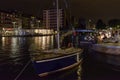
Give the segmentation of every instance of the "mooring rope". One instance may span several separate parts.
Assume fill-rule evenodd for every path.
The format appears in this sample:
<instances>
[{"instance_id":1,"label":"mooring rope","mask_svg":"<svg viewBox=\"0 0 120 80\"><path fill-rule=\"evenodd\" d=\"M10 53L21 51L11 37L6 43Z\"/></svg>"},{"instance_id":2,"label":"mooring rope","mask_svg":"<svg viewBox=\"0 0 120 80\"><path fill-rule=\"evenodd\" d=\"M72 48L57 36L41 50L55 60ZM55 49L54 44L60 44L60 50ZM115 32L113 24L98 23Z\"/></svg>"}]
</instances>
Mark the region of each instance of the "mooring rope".
<instances>
[{"instance_id":1,"label":"mooring rope","mask_svg":"<svg viewBox=\"0 0 120 80\"><path fill-rule=\"evenodd\" d=\"M30 59L20 72L16 77L14 80L17 80L21 75L30 63L31 61Z\"/></svg>"}]
</instances>

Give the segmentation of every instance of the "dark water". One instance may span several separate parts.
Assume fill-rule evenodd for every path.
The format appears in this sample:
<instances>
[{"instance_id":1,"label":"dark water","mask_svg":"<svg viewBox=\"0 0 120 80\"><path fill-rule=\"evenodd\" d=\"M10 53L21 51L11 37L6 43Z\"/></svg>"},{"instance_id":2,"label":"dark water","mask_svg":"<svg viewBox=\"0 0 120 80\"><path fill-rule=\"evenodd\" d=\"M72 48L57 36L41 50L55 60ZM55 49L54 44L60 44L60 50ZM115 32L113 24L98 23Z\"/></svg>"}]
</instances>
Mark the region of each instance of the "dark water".
<instances>
[{"instance_id":1,"label":"dark water","mask_svg":"<svg viewBox=\"0 0 120 80\"><path fill-rule=\"evenodd\" d=\"M93 59L92 60L90 53L86 49L83 56L83 62L77 67L73 69L62 72L56 74L41 78L36 75L31 62L30 55L32 55L37 52L38 52L43 49L50 49L55 47L55 43L54 38L53 36L47 36L43 37L8 37L4 37L0 38L0 80L120 80L120 72L111 70L108 65L104 64Z\"/></svg>"},{"instance_id":2,"label":"dark water","mask_svg":"<svg viewBox=\"0 0 120 80\"><path fill-rule=\"evenodd\" d=\"M120 72L118 71L112 70L114 69L110 66L112 65L107 64L104 62L99 61L92 57L94 56L90 54L93 54L95 52L87 51L85 53L83 62L82 66L83 70L82 68L82 74L81 78L83 78L80 80L120 80Z\"/></svg>"}]
</instances>

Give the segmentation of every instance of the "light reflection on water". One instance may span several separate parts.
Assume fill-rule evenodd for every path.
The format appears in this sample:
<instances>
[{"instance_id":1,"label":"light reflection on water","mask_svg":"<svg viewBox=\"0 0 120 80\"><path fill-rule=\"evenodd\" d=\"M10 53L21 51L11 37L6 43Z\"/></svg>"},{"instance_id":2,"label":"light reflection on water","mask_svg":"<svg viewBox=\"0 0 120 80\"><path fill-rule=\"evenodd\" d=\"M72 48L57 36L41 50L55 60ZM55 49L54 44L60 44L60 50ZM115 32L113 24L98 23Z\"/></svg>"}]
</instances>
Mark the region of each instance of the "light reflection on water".
<instances>
[{"instance_id":1,"label":"light reflection on water","mask_svg":"<svg viewBox=\"0 0 120 80\"><path fill-rule=\"evenodd\" d=\"M54 36L45 36L41 37L2 37L1 40L0 48L1 52L0 55L5 55L5 53L7 57L9 54L9 57L13 58L21 55L25 55L30 52L29 51L29 50L32 51L49 49L54 48L54 39L53 41Z\"/></svg>"},{"instance_id":2,"label":"light reflection on water","mask_svg":"<svg viewBox=\"0 0 120 80\"><path fill-rule=\"evenodd\" d=\"M41 37L37 37L32 39L33 41L32 40L33 43L31 45L32 50L33 48L36 49L34 48L39 49L45 50L46 49L54 48L54 44L53 46L54 42L54 39L53 41L54 37L52 36L45 36Z\"/></svg>"}]
</instances>

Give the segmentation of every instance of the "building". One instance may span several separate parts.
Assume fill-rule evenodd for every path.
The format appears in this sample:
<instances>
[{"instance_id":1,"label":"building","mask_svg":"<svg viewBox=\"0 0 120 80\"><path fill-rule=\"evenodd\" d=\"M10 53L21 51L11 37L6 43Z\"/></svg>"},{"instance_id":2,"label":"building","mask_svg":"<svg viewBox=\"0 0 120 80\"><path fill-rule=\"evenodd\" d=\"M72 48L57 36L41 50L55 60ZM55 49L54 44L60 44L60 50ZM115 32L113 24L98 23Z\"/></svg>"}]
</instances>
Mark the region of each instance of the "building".
<instances>
[{"instance_id":1,"label":"building","mask_svg":"<svg viewBox=\"0 0 120 80\"><path fill-rule=\"evenodd\" d=\"M43 26L45 26L45 28L57 29L57 10L56 9L52 9L50 10L44 10L43 13ZM62 28L65 26L65 21L64 14L64 10L63 9L59 9L59 27Z\"/></svg>"},{"instance_id":2,"label":"building","mask_svg":"<svg viewBox=\"0 0 120 80\"><path fill-rule=\"evenodd\" d=\"M16 15L15 14L11 12L1 11L0 12L0 27L3 28L3 27L7 28L11 28L13 26L12 22L13 22L14 19L15 21Z\"/></svg>"},{"instance_id":3,"label":"building","mask_svg":"<svg viewBox=\"0 0 120 80\"><path fill-rule=\"evenodd\" d=\"M2 28L9 29L18 28L18 27L22 28L22 20L16 12L12 11L6 11L0 10L0 29L4 29Z\"/></svg>"},{"instance_id":4,"label":"building","mask_svg":"<svg viewBox=\"0 0 120 80\"><path fill-rule=\"evenodd\" d=\"M12 11L8 11L0 10L0 30L4 29L2 28L7 29L11 29L12 30L16 28L16 29L20 28L19 29L21 28L26 29L36 28L40 28L41 26L41 20L37 17L31 15L25 14L18 12Z\"/></svg>"}]
</instances>

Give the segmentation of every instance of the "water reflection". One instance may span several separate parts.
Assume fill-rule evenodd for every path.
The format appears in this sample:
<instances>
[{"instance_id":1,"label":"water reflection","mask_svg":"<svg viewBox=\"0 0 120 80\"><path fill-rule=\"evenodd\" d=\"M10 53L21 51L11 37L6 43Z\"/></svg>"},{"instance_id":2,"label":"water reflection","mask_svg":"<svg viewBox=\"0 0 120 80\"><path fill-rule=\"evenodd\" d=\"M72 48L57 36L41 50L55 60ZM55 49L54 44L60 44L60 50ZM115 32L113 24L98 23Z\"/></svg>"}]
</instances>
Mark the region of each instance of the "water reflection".
<instances>
[{"instance_id":1,"label":"water reflection","mask_svg":"<svg viewBox=\"0 0 120 80\"><path fill-rule=\"evenodd\" d=\"M8 60L9 58L10 62L14 62L15 63L19 61L19 63L21 59L24 59L29 56L31 52L29 51L36 51L48 49L54 48L54 39L53 41L54 36L43 36L39 37L3 37L1 38L0 51L1 49L0 56L1 58L0 59L1 61Z\"/></svg>"},{"instance_id":2,"label":"water reflection","mask_svg":"<svg viewBox=\"0 0 120 80\"><path fill-rule=\"evenodd\" d=\"M30 47L32 47L29 49L36 50L41 50L50 49L54 48L54 43L55 45L53 38L54 40L54 36L45 36L41 37L36 37L32 39L32 43Z\"/></svg>"},{"instance_id":3,"label":"water reflection","mask_svg":"<svg viewBox=\"0 0 120 80\"><path fill-rule=\"evenodd\" d=\"M52 36L42 36L40 37L2 37L0 41L1 41L0 48L1 52L0 50L0 75L3 75L3 80L14 80L15 78L23 68L30 59L30 55L37 51L49 49L51 49L55 47L56 42L54 38L56 37ZM70 70L53 75L51 75L42 79L39 80L81 80L81 64L80 66ZM33 78L28 79L28 77L33 76L34 71L32 66L32 64L29 65L29 68L26 69L26 71L24 71L24 74L27 74L21 77L20 75L20 77L21 79L19 80L38 80L33 77ZM77 60L78 60L80 56L78 54ZM7 76L9 77L4 77L4 75ZM23 78L24 76L25 78L25 79ZM29 75L31 76L28 76ZM27 76L27 79L26 78Z\"/></svg>"},{"instance_id":4,"label":"water reflection","mask_svg":"<svg viewBox=\"0 0 120 80\"><path fill-rule=\"evenodd\" d=\"M47 49L55 48L54 47L54 39L53 41L54 36L44 36L42 37L32 37L34 38L26 37L2 37L1 41L2 45L1 43L1 48L5 49L8 48L9 48L10 51L11 49L11 53L12 51L14 55L15 53L15 52L19 51L19 49L23 48L23 47L28 45L32 48L29 49L36 49L34 48L39 49L44 49L42 50Z\"/></svg>"},{"instance_id":5,"label":"water reflection","mask_svg":"<svg viewBox=\"0 0 120 80\"><path fill-rule=\"evenodd\" d=\"M17 45L17 43L18 39L16 38L12 38L11 43L11 50L12 54L18 54L16 53L18 50L19 45Z\"/></svg>"},{"instance_id":6,"label":"water reflection","mask_svg":"<svg viewBox=\"0 0 120 80\"><path fill-rule=\"evenodd\" d=\"M78 67L78 70L76 71L78 76L78 79L76 80L81 80L82 68L80 64Z\"/></svg>"},{"instance_id":7,"label":"water reflection","mask_svg":"<svg viewBox=\"0 0 120 80\"><path fill-rule=\"evenodd\" d=\"M40 37L1 37L0 40L0 75L3 75L0 78L2 78L4 80L14 80L15 78L26 64L29 60L30 62L30 55L32 52L30 51L38 51L43 49L46 50L44 49L49 49L54 48L54 43L55 43L53 39L54 39L54 36L42 36ZM29 67L31 72L26 73L29 74L32 76L33 76L34 71L31 70L33 70L31 66L33 65L28 64L30 65ZM27 80L25 79L20 79L23 80ZM25 76L27 76L26 74ZM33 78L32 80L34 80ZM6 76L8 77L5 77Z\"/></svg>"}]
</instances>

